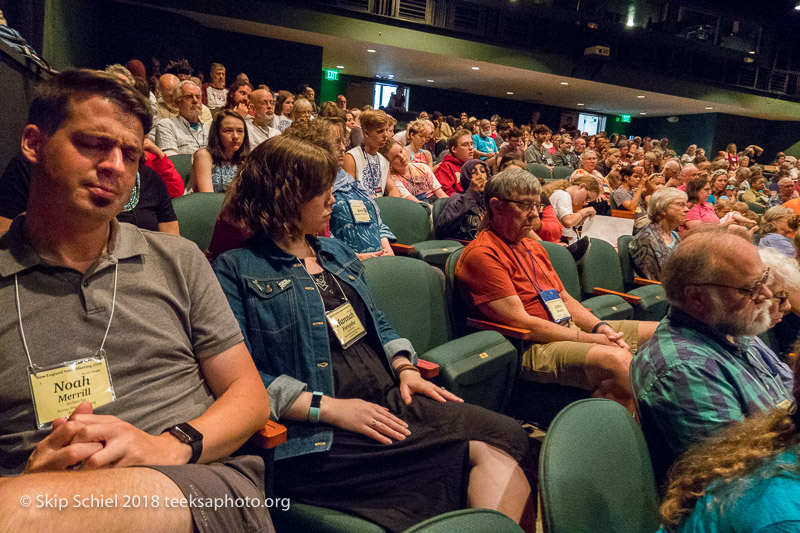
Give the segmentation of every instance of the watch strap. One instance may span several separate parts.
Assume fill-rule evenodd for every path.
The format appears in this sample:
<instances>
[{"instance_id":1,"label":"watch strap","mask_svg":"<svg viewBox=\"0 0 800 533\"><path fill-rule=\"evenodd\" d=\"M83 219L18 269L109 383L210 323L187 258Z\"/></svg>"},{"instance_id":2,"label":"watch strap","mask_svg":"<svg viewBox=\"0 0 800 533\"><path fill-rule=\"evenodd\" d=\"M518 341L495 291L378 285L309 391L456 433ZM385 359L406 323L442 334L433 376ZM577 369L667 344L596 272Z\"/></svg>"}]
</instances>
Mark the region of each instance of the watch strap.
<instances>
[{"instance_id":1,"label":"watch strap","mask_svg":"<svg viewBox=\"0 0 800 533\"><path fill-rule=\"evenodd\" d=\"M311 403L309 409L308 417L308 421L312 423L318 423L320 419L321 409L321 400L323 396L323 392L315 391L312 395Z\"/></svg>"},{"instance_id":2,"label":"watch strap","mask_svg":"<svg viewBox=\"0 0 800 533\"><path fill-rule=\"evenodd\" d=\"M192 449L192 454L188 462L190 464L195 463L198 461L202 453L203 447L203 435L188 423L183 423L170 427L168 431L179 440L183 443L190 445Z\"/></svg>"}]
</instances>

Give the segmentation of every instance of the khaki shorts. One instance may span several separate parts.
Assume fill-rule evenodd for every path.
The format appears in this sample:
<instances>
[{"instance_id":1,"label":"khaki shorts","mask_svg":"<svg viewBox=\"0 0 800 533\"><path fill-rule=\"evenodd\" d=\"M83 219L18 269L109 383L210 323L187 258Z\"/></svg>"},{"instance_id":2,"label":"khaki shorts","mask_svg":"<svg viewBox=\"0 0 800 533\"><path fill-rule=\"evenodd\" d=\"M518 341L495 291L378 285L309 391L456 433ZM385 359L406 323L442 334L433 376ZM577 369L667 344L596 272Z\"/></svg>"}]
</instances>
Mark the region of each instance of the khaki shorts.
<instances>
[{"instance_id":1,"label":"khaki shorts","mask_svg":"<svg viewBox=\"0 0 800 533\"><path fill-rule=\"evenodd\" d=\"M584 369L586 358L589 351L596 344L571 341L558 341L545 344L534 344L523 353L521 377L526 380L543 383L556 383L591 390ZM635 354L638 348L638 321L623 320L621 321L608 321L609 325L616 331L623 333L623 339L631 347L631 353ZM577 331L581 328L571 323L570 328Z\"/></svg>"}]
</instances>

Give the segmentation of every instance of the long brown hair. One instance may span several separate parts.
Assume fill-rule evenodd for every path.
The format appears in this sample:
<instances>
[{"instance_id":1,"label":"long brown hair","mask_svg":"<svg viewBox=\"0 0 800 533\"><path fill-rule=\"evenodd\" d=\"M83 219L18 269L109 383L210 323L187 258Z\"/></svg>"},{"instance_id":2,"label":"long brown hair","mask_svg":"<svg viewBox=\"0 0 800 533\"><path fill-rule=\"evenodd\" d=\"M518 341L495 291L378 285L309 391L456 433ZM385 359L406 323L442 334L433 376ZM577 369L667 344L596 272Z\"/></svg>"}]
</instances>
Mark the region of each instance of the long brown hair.
<instances>
[{"instance_id":1,"label":"long brown hair","mask_svg":"<svg viewBox=\"0 0 800 533\"><path fill-rule=\"evenodd\" d=\"M250 152L249 132L245 120L237 113L228 109L223 109L215 116L210 128L207 148L212 158L213 163L219 165L219 164L228 163L235 165L239 165ZM244 129L244 133L242 145L233 155L230 161L225 158L224 149L221 142L221 137L222 121L226 118L234 118L241 121Z\"/></svg>"}]
</instances>

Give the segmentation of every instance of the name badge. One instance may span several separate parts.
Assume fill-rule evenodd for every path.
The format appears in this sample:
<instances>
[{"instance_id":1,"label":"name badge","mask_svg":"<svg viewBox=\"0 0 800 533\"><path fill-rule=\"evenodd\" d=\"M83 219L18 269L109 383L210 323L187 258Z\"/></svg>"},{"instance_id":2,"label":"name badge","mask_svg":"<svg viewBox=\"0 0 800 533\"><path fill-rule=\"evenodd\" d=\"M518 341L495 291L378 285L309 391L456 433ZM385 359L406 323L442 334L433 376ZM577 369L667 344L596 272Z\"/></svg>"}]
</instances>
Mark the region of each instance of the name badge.
<instances>
[{"instance_id":1,"label":"name badge","mask_svg":"<svg viewBox=\"0 0 800 533\"><path fill-rule=\"evenodd\" d=\"M374 189L375 197L380 197L384 196L384 193L383 188L379 187L377 187Z\"/></svg>"},{"instance_id":2,"label":"name badge","mask_svg":"<svg viewBox=\"0 0 800 533\"><path fill-rule=\"evenodd\" d=\"M602 187L605 193L606 194L610 194L611 192L610 186L609 185L604 183L603 185L602 183Z\"/></svg>"},{"instance_id":3,"label":"name badge","mask_svg":"<svg viewBox=\"0 0 800 533\"><path fill-rule=\"evenodd\" d=\"M363 200L349 200L350 208L356 223L370 223L370 215L365 204Z\"/></svg>"},{"instance_id":4,"label":"name badge","mask_svg":"<svg viewBox=\"0 0 800 533\"><path fill-rule=\"evenodd\" d=\"M350 303L346 302L335 309L326 313L326 317L331 328L334 334L344 349L348 348L361 338L366 335L366 331Z\"/></svg>"},{"instance_id":5,"label":"name badge","mask_svg":"<svg viewBox=\"0 0 800 533\"><path fill-rule=\"evenodd\" d=\"M791 402L785 399L783 400L777 404L777 408L782 409L787 409L791 406Z\"/></svg>"},{"instance_id":6,"label":"name badge","mask_svg":"<svg viewBox=\"0 0 800 533\"><path fill-rule=\"evenodd\" d=\"M90 358L68 362L51 368L37 371L28 369L30 387L34 403L34 409L38 428L43 429L58 418L68 417L81 402L89 400L94 408L107 404L115 400L115 395L108 366L104 356Z\"/></svg>"},{"instance_id":7,"label":"name badge","mask_svg":"<svg viewBox=\"0 0 800 533\"><path fill-rule=\"evenodd\" d=\"M545 306L552 321L559 324L569 322L572 318L565 305L559 295L558 291L554 289L542 291L539 294L542 301Z\"/></svg>"}]
</instances>

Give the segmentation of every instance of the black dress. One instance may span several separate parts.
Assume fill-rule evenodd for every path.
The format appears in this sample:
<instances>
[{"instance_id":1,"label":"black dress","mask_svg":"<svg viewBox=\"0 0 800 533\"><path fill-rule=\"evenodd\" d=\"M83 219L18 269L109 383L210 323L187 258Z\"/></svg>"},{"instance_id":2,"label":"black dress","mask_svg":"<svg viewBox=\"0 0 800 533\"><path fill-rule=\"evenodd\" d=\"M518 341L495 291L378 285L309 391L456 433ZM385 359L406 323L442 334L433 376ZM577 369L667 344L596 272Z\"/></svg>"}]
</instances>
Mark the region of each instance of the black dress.
<instances>
[{"instance_id":1,"label":"black dress","mask_svg":"<svg viewBox=\"0 0 800 533\"><path fill-rule=\"evenodd\" d=\"M326 312L343 304L342 290L367 330L367 335L345 350L328 328L336 398L358 398L384 406L409 425L410 435L404 440L385 445L361 434L334 427L333 443L329 452L308 454L277 461L275 481L277 493L300 502L326 507L361 516L391 531L402 531L432 516L466 507L469 476L469 440L486 442L509 453L521 466L535 488L535 461L531 459L528 436L516 421L478 406L453 402L440 403L421 395L413 395L411 405L405 405L384 356L378 355L382 349L377 333L370 326L372 322L358 293L347 284L339 283L326 271L313 276L323 297Z\"/></svg>"}]
</instances>

